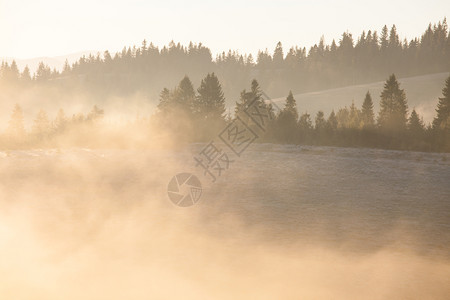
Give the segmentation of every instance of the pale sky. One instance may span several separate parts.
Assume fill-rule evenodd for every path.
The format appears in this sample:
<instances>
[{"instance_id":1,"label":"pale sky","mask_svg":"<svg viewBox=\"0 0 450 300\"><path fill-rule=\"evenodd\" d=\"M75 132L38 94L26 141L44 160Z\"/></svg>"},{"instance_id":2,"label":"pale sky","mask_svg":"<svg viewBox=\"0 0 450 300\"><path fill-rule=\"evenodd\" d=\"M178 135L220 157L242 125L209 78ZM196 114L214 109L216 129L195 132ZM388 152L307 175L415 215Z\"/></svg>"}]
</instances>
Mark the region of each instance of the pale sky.
<instances>
[{"instance_id":1,"label":"pale sky","mask_svg":"<svg viewBox=\"0 0 450 300\"><path fill-rule=\"evenodd\" d=\"M435 23L450 15L450 1L442 0L417 1L413 0L335 1L327 0L305 1L281 0L276 1L258 0L230 0L226 1L198 0L185 1L177 0L152 1L134 0L123 1L107 0L79 0L75 1L53 0L0 0L0 57L13 57L21 59L45 56L58 56L86 50L93 50L102 52L107 49L113 52L121 50L124 45L140 45L144 38L158 46L166 45L172 40L188 45L189 41L201 42L212 50L213 55L224 50L236 49L243 53L256 53L258 49L268 48L271 53L277 42L281 41L285 50L294 45L309 47L318 42L323 34L327 44L334 38L338 40L341 34L347 30L357 36L364 30L373 29L380 31L384 24L390 26L395 23L402 39L418 36L424 31L430 22Z\"/></svg>"}]
</instances>

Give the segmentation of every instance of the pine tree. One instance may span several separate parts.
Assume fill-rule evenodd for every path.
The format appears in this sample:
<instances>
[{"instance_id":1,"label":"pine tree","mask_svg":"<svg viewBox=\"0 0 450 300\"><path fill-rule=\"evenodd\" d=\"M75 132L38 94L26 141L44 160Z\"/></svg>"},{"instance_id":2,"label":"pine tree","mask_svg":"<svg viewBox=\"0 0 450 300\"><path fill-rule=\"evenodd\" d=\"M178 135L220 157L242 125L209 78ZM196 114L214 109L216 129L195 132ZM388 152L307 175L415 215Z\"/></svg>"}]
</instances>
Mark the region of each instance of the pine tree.
<instances>
[{"instance_id":1,"label":"pine tree","mask_svg":"<svg viewBox=\"0 0 450 300\"><path fill-rule=\"evenodd\" d=\"M191 81L187 75L180 81L180 83L175 91L174 96L175 105L185 113L187 113L190 117L192 114L194 109L195 93L193 85Z\"/></svg>"},{"instance_id":2,"label":"pine tree","mask_svg":"<svg viewBox=\"0 0 450 300\"><path fill-rule=\"evenodd\" d=\"M170 109L173 104L172 101L172 95L170 91L166 88L165 88L161 91L159 101L157 107L161 113L167 113Z\"/></svg>"},{"instance_id":3,"label":"pine tree","mask_svg":"<svg viewBox=\"0 0 450 300\"><path fill-rule=\"evenodd\" d=\"M225 99L223 91L220 83L217 77L214 73L210 74L208 73L206 77L202 80L200 86L197 91L198 91L198 95L195 104L194 110L198 116L202 119L207 120L224 120L225 106Z\"/></svg>"},{"instance_id":4,"label":"pine tree","mask_svg":"<svg viewBox=\"0 0 450 300\"><path fill-rule=\"evenodd\" d=\"M8 130L8 134L13 137L18 138L23 138L25 135L24 120L22 108L17 104L15 106L9 122Z\"/></svg>"},{"instance_id":5,"label":"pine tree","mask_svg":"<svg viewBox=\"0 0 450 300\"><path fill-rule=\"evenodd\" d=\"M42 62L40 62L38 66L38 68L36 72L36 79L40 81L44 81L50 79L51 75L51 71L50 67L46 65Z\"/></svg>"},{"instance_id":6,"label":"pine tree","mask_svg":"<svg viewBox=\"0 0 450 300\"><path fill-rule=\"evenodd\" d=\"M298 124L300 129L303 130L310 130L314 127L312 127L312 123L310 115L311 114L305 113L300 116Z\"/></svg>"},{"instance_id":7,"label":"pine tree","mask_svg":"<svg viewBox=\"0 0 450 300\"><path fill-rule=\"evenodd\" d=\"M44 138L49 134L50 130L50 122L47 115L45 111L41 110L37 114L36 118L33 123L32 132L36 137L40 139Z\"/></svg>"},{"instance_id":8,"label":"pine tree","mask_svg":"<svg viewBox=\"0 0 450 300\"><path fill-rule=\"evenodd\" d=\"M13 60L10 67L10 72L9 70L10 76L9 74L11 80L17 81L19 79L20 75L20 73L17 64L15 60Z\"/></svg>"},{"instance_id":9,"label":"pine tree","mask_svg":"<svg viewBox=\"0 0 450 300\"><path fill-rule=\"evenodd\" d=\"M369 127L373 127L375 123L374 116L373 107L373 103L370 92L368 91L367 91L362 107L361 114L364 127L368 128Z\"/></svg>"},{"instance_id":10,"label":"pine tree","mask_svg":"<svg viewBox=\"0 0 450 300\"><path fill-rule=\"evenodd\" d=\"M335 131L337 129L338 125L338 121L335 113L333 109L329 116L327 120L327 124L326 125L328 130L333 131Z\"/></svg>"},{"instance_id":11,"label":"pine tree","mask_svg":"<svg viewBox=\"0 0 450 300\"><path fill-rule=\"evenodd\" d=\"M315 129L317 130L321 130L325 129L326 125L326 121L325 120L323 111L318 111L315 118Z\"/></svg>"},{"instance_id":12,"label":"pine tree","mask_svg":"<svg viewBox=\"0 0 450 300\"><path fill-rule=\"evenodd\" d=\"M31 81L30 69L29 69L28 65L26 65L23 71L20 76L20 78L23 82L27 82Z\"/></svg>"},{"instance_id":13,"label":"pine tree","mask_svg":"<svg viewBox=\"0 0 450 300\"><path fill-rule=\"evenodd\" d=\"M411 115L408 121L408 130L415 135L417 135L423 132L425 128L424 125L423 120L419 118L419 116L416 112L414 108L413 111L412 110Z\"/></svg>"},{"instance_id":14,"label":"pine tree","mask_svg":"<svg viewBox=\"0 0 450 300\"><path fill-rule=\"evenodd\" d=\"M259 84L256 79L253 79L251 83L251 101L253 101L254 100L259 102L259 104L262 104L262 94L261 89L259 85Z\"/></svg>"},{"instance_id":15,"label":"pine tree","mask_svg":"<svg viewBox=\"0 0 450 300\"><path fill-rule=\"evenodd\" d=\"M384 129L397 131L402 130L406 128L407 118L407 105L406 96L404 90L400 88L399 84L394 74L392 74L388 79L384 85L384 89L381 94L380 108L380 112L378 118L378 123L380 127Z\"/></svg>"},{"instance_id":16,"label":"pine tree","mask_svg":"<svg viewBox=\"0 0 450 300\"><path fill-rule=\"evenodd\" d=\"M235 113L236 116L242 117L244 116L243 112L251 105L254 105L261 106L264 104L262 98L262 93L258 83L257 80L253 79L251 85L251 89L248 93L246 90L241 91L240 98L239 102L236 102Z\"/></svg>"},{"instance_id":17,"label":"pine tree","mask_svg":"<svg viewBox=\"0 0 450 300\"><path fill-rule=\"evenodd\" d=\"M382 52L386 51L386 50L388 47L389 42L388 37L388 29L386 25L384 25L381 32L380 41L380 47Z\"/></svg>"},{"instance_id":18,"label":"pine tree","mask_svg":"<svg viewBox=\"0 0 450 300\"><path fill-rule=\"evenodd\" d=\"M298 113L297 108L296 101L293 96L292 91L290 91L287 98L286 99L286 103L284 108L283 111L292 115L295 120L296 123L298 119Z\"/></svg>"},{"instance_id":19,"label":"pine tree","mask_svg":"<svg viewBox=\"0 0 450 300\"><path fill-rule=\"evenodd\" d=\"M283 142L291 143L295 141L298 117L298 114L296 105L296 101L293 96L292 92L290 91L288 96L286 99L285 107L280 112L276 120L276 125L277 131L276 136Z\"/></svg>"},{"instance_id":20,"label":"pine tree","mask_svg":"<svg viewBox=\"0 0 450 300\"><path fill-rule=\"evenodd\" d=\"M396 26L394 25L393 25L390 32L389 36L389 40L388 47L392 49L396 49L400 47L400 44L399 37L396 30Z\"/></svg>"},{"instance_id":21,"label":"pine tree","mask_svg":"<svg viewBox=\"0 0 450 300\"><path fill-rule=\"evenodd\" d=\"M306 143L310 142L310 140L312 133L313 128L312 121L309 113L303 113L299 118L298 126L299 136L299 142L302 143Z\"/></svg>"},{"instance_id":22,"label":"pine tree","mask_svg":"<svg viewBox=\"0 0 450 300\"><path fill-rule=\"evenodd\" d=\"M439 100L436 111L438 115L434 118L433 123L433 128L439 130L450 130L450 75L446 80L445 85L442 91L443 97L440 97Z\"/></svg>"},{"instance_id":23,"label":"pine tree","mask_svg":"<svg viewBox=\"0 0 450 300\"><path fill-rule=\"evenodd\" d=\"M278 42L274 51L273 58L273 63L276 68L278 68L282 67L283 62L284 58L283 50L281 42Z\"/></svg>"}]
</instances>

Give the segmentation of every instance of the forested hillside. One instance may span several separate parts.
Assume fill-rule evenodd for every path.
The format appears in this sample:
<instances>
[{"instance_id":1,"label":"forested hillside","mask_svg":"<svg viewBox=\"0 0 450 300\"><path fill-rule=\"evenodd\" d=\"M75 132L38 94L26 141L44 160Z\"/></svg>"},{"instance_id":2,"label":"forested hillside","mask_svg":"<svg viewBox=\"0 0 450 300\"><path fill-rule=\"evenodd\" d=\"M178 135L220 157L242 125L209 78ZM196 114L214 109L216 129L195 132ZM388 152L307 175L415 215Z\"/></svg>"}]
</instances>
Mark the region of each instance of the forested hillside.
<instances>
[{"instance_id":1,"label":"forested hillside","mask_svg":"<svg viewBox=\"0 0 450 300\"><path fill-rule=\"evenodd\" d=\"M245 87L246 82L257 79L266 93L274 97L282 97L289 89L295 94L383 80L389 74L395 73L399 78L441 72L450 71L450 40L446 19L435 24L430 24L421 36L408 40L401 38L395 25L390 28L384 26L380 31L368 30L356 35L345 31L339 40L326 43L323 38L316 44L308 49L301 46L284 49L281 43L276 44L275 50L261 50L256 57L230 50L213 58L209 48L201 43L197 44L191 43L186 46L173 42L161 49L144 40L141 45L124 47L122 52L113 54L107 51L82 57L72 65L66 63L62 71L53 70L41 62L35 73L28 68L19 71L16 63L2 63L0 71L1 85L18 85L22 88L34 85L62 88L69 94L71 90L83 91L88 95L94 96L98 103L112 96L126 96L139 93L155 103L161 89L166 86L174 86L187 74L196 85L205 74L214 72L222 83L228 106L232 104L239 96L239 92Z\"/></svg>"}]
</instances>

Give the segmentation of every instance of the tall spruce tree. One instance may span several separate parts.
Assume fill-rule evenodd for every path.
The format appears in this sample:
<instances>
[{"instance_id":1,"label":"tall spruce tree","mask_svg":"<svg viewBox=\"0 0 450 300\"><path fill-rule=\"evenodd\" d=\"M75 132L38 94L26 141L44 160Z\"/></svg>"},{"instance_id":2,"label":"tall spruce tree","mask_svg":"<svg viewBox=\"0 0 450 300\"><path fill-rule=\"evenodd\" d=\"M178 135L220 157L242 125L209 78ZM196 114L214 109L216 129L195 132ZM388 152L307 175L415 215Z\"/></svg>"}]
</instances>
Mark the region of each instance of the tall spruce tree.
<instances>
[{"instance_id":1,"label":"tall spruce tree","mask_svg":"<svg viewBox=\"0 0 450 300\"><path fill-rule=\"evenodd\" d=\"M180 83L175 91L174 96L175 105L184 112L188 114L188 115L192 115L194 111L195 93L193 85L191 81L187 75L180 81Z\"/></svg>"},{"instance_id":2,"label":"tall spruce tree","mask_svg":"<svg viewBox=\"0 0 450 300\"><path fill-rule=\"evenodd\" d=\"M225 108L225 99L223 91L220 83L217 77L214 73L210 74L208 73L206 77L202 80L200 86L197 91L198 91L198 95L194 106L194 110L199 117L204 120L224 120Z\"/></svg>"},{"instance_id":3,"label":"tall spruce tree","mask_svg":"<svg viewBox=\"0 0 450 300\"><path fill-rule=\"evenodd\" d=\"M380 112L378 118L378 123L381 128L387 130L395 130L393 131L403 130L406 128L407 120L407 102L405 93L403 89L400 89L400 86L394 74L392 74L385 83L384 88L381 94L380 108Z\"/></svg>"},{"instance_id":4,"label":"tall spruce tree","mask_svg":"<svg viewBox=\"0 0 450 300\"><path fill-rule=\"evenodd\" d=\"M437 116L434 118L433 123L433 128L439 130L450 130L450 75L446 80L445 85L442 91L443 97L440 97L437 106L436 113L437 111Z\"/></svg>"},{"instance_id":5,"label":"tall spruce tree","mask_svg":"<svg viewBox=\"0 0 450 300\"><path fill-rule=\"evenodd\" d=\"M286 99L285 107L284 107L283 111L292 115L296 123L298 119L298 114L296 101L293 96L292 91L290 91L287 98Z\"/></svg>"},{"instance_id":6,"label":"tall spruce tree","mask_svg":"<svg viewBox=\"0 0 450 300\"><path fill-rule=\"evenodd\" d=\"M388 47L389 42L388 37L388 27L385 25L384 25L381 32L380 41L380 47L382 52L386 51L386 50Z\"/></svg>"},{"instance_id":7,"label":"tall spruce tree","mask_svg":"<svg viewBox=\"0 0 450 300\"><path fill-rule=\"evenodd\" d=\"M297 134L297 128L298 114L296 105L296 101L293 96L292 92L290 91L286 99L285 107L280 112L277 119L277 135L279 139L283 142L291 143L294 142Z\"/></svg>"},{"instance_id":8,"label":"tall spruce tree","mask_svg":"<svg viewBox=\"0 0 450 300\"><path fill-rule=\"evenodd\" d=\"M274 51L273 58L273 63L276 69L282 67L283 62L284 58L283 50L281 42L278 42Z\"/></svg>"},{"instance_id":9,"label":"tall spruce tree","mask_svg":"<svg viewBox=\"0 0 450 300\"><path fill-rule=\"evenodd\" d=\"M375 123L373 107L373 103L371 95L369 91L367 91L362 107L361 114L362 120L363 122L363 126L367 128L372 127L373 127Z\"/></svg>"}]
</instances>

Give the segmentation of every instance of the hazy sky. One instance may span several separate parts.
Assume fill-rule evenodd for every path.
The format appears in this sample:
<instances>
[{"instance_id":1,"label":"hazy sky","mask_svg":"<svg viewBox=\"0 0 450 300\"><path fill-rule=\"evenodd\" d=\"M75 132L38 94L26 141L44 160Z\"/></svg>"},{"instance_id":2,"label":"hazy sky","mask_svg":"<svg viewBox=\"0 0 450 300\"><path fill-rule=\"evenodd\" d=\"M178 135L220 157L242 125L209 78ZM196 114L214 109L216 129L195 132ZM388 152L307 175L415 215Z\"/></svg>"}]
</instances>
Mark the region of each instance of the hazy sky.
<instances>
[{"instance_id":1,"label":"hazy sky","mask_svg":"<svg viewBox=\"0 0 450 300\"><path fill-rule=\"evenodd\" d=\"M187 1L175 0L154 1L132 0L125 1L103 0L92 1L84 0L71 1L55 0L0 0L0 57L30 58L34 57L63 55L86 50L97 50L102 52L107 49L118 52L125 45L139 45L144 38L159 46L167 44L172 40L186 44L190 41L201 42L211 48L214 54L231 48L246 52L256 53L258 49L268 48L271 52L279 40L286 49L293 45L310 46L318 42L322 33L327 43L334 38L338 39L345 30L357 35L363 30L372 29L380 30L384 24L391 25L395 22L401 36L409 38L420 35L425 29L429 22L437 22L450 14L450 0L439 0L417 1L412 0L334 1L328 0L304 1L282 0L275 1L259 0L230 0L226 1L196 0Z\"/></svg>"}]
</instances>

